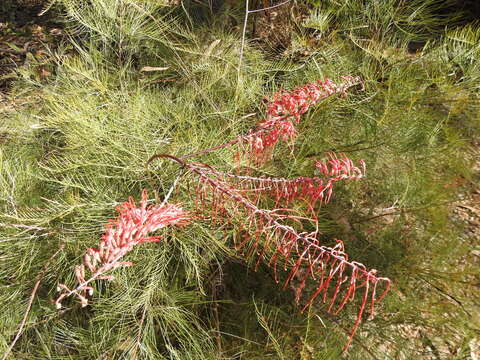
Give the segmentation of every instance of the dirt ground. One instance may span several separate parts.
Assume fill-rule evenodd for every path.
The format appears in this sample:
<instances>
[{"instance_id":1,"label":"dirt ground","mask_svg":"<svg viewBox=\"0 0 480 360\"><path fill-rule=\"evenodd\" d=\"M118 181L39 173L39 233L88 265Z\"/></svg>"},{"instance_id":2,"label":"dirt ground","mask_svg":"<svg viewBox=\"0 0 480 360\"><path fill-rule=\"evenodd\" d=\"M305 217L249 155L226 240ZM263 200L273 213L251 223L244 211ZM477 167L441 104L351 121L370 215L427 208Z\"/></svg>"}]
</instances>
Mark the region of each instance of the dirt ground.
<instances>
[{"instance_id":1,"label":"dirt ground","mask_svg":"<svg viewBox=\"0 0 480 360\"><path fill-rule=\"evenodd\" d=\"M44 4L39 1L30 0L30 1L23 0L14 3L6 1L0 5L0 94L5 95L14 80L22 76L30 76L38 81L52 74L48 70L52 52L56 48L63 38L64 34L60 24L54 21L54 17L47 11L44 15L38 16L44 9Z\"/></svg>"}]
</instances>

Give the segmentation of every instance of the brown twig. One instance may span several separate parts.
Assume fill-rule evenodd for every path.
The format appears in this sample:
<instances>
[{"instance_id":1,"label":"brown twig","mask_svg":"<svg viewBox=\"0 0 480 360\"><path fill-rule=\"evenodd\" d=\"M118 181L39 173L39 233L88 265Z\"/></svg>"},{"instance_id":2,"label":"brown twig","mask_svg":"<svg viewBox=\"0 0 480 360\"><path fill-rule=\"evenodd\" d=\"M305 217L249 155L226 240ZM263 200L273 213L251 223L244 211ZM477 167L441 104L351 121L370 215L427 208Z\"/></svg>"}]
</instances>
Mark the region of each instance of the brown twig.
<instances>
[{"instance_id":1,"label":"brown twig","mask_svg":"<svg viewBox=\"0 0 480 360\"><path fill-rule=\"evenodd\" d=\"M141 337L143 328L143 324L145 320L146 312L146 305L143 310L141 319L139 324L139 328L138 330L136 343L133 352L132 359L135 360L137 359L137 351L138 349L141 345Z\"/></svg>"},{"instance_id":2,"label":"brown twig","mask_svg":"<svg viewBox=\"0 0 480 360\"><path fill-rule=\"evenodd\" d=\"M62 244L58 250L51 256L44 266L37 278L37 280L33 289L23 318L16 335L14 339L4 354L2 360L6 359L21 336L27 320L34 298L42 280L50 264L53 260L64 248L64 244Z\"/></svg>"},{"instance_id":3,"label":"brown twig","mask_svg":"<svg viewBox=\"0 0 480 360\"><path fill-rule=\"evenodd\" d=\"M400 215L405 213L412 212L433 207L442 206L451 204L452 205L456 205L458 202L455 200L449 200L438 203L425 205L423 206L398 208L398 210L394 211L392 211L369 217L352 221L353 224L366 222L379 218L386 216L393 215Z\"/></svg>"},{"instance_id":4,"label":"brown twig","mask_svg":"<svg viewBox=\"0 0 480 360\"><path fill-rule=\"evenodd\" d=\"M452 295L451 295L444 290L434 284L421 276L418 276L418 278L422 280L435 289L441 294L449 298L459 305L462 309L468 316L472 316L472 314L464 307L463 303L458 300L457 298Z\"/></svg>"},{"instance_id":5,"label":"brown twig","mask_svg":"<svg viewBox=\"0 0 480 360\"><path fill-rule=\"evenodd\" d=\"M16 55L24 55L28 52L28 48L31 42L30 41L25 43L23 49L21 50L8 49L4 49L0 48L0 53L6 53Z\"/></svg>"},{"instance_id":6,"label":"brown twig","mask_svg":"<svg viewBox=\"0 0 480 360\"><path fill-rule=\"evenodd\" d=\"M254 13L264 11L270 10L281 6L289 2L291 0L286 0L278 4L271 6L263 8L252 10L248 10L249 13Z\"/></svg>"}]
</instances>

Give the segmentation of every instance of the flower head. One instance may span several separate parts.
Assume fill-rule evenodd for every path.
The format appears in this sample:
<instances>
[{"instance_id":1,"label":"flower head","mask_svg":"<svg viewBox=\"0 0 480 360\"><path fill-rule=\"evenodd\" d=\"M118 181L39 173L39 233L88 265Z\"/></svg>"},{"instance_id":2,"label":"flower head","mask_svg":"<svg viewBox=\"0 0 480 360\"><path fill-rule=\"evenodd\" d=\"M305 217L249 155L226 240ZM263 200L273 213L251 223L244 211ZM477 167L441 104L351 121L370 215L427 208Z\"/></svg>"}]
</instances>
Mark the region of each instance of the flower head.
<instances>
[{"instance_id":1,"label":"flower head","mask_svg":"<svg viewBox=\"0 0 480 360\"><path fill-rule=\"evenodd\" d=\"M346 95L346 90L353 85L360 83L359 77L346 76L342 77L343 82L339 84L334 83L331 79L319 80L302 86L298 86L291 91L281 90L266 98L267 102L267 114L266 119L258 124L259 131L253 132L246 137L251 146L252 153L256 161L261 163L269 157L269 155L279 140L286 142L294 140L297 134L295 127L300 121L302 115L322 100L335 94Z\"/></svg>"},{"instance_id":2,"label":"flower head","mask_svg":"<svg viewBox=\"0 0 480 360\"><path fill-rule=\"evenodd\" d=\"M188 225L190 216L178 205L173 204L159 205L148 205L147 198L147 192L143 191L139 207L132 198L117 207L119 214L115 220L111 220L105 227L105 232L102 237L98 248L88 248L84 257L84 263L75 267L75 274L78 284L77 288L70 290L65 284L59 284L59 288L62 293L56 301L57 307L61 307L61 300L65 297L76 293L84 307L88 304L87 297L93 295L93 288L89 285L93 280L100 279L112 280L113 276L103 274L119 267L132 266L131 262L120 261L122 257L132 250L134 246L148 242L156 242L160 240L161 236L148 236L153 232L170 225ZM91 276L87 281L85 277L85 269L90 270Z\"/></svg>"}]
</instances>

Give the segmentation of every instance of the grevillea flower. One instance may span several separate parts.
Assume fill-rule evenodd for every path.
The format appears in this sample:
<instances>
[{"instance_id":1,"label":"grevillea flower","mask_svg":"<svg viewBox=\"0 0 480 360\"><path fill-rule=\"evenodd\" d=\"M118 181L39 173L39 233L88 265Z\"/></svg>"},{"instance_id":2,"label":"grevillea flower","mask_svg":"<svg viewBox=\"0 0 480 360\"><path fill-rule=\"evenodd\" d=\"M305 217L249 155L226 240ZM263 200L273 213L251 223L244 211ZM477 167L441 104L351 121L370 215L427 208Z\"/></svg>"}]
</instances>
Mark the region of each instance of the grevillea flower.
<instances>
[{"instance_id":1,"label":"grevillea flower","mask_svg":"<svg viewBox=\"0 0 480 360\"><path fill-rule=\"evenodd\" d=\"M303 312L317 300L325 304L328 312L338 314L348 303L357 308L357 316L347 343L347 348L359 326L368 304L370 315L374 314L374 305L386 295L390 288L390 279L377 276L377 271L355 261L350 261L344 250L343 242L337 240L333 247L320 244L318 220L314 210L315 202L325 203L330 200L335 183L342 180L359 179L365 176L365 164L361 160L358 167L346 156L338 157L332 154L328 160L315 162L319 177L301 177L294 179L256 177L239 174L223 173L208 165L184 161L189 158L238 144L247 144L245 152L251 155L257 163L268 159L278 141L290 142L298 135L295 125L299 123L302 114L320 101L334 94L346 95L346 89L361 83L361 79L348 76L343 78L344 82L338 85L328 79L298 87L291 91L280 91L267 98L267 118L258 125L257 130L223 144L178 158L172 155L162 154L152 156L147 163L159 158L166 158L177 162L183 170L197 180L195 190L197 210L214 225L221 218L221 228L235 227L240 228L234 240L235 248L243 253L246 258L255 258L257 268L261 261L272 267L276 281L280 282L279 272L283 272L284 287L291 286L295 291L295 297ZM74 269L78 285L73 291L63 284L59 285L60 295L55 304L61 308L61 300L70 295L77 295L83 307L88 304L87 296L92 294L91 282L97 279L114 279L106 272L122 266L132 266L131 262L121 260L134 246L147 242L159 241L160 237L149 235L167 225L186 225L190 217L177 205L148 206L145 191L139 206L131 199L117 208L119 217L106 226L106 231L101 240L99 248L87 250L83 263ZM270 210L261 208L261 199L274 199L276 208L280 201L287 204L296 199L305 199L312 212L312 218L299 215L291 209L280 207ZM90 278L86 280L85 272L90 271ZM310 229L302 232L299 228ZM304 228L305 222L311 224Z\"/></svg>"},{"instance_id":2,"label":"grevillea flower","mask_svg":"<svg viewBox=\"0 0 480 360\"><path fill-rule=\"evenodd\" d=\"M300 123L301 115L308 111L310 107L315 105L322 100L335 94L346 96L346 90L354 85L362 83L359 77L342 76L343 83L337 84L329 79L321 80L297 87L290 91L282 90L266 98L267 102L267 115L265 120L259 123L257 131L250 133L247 137L247 141L250 145L252 153L256 161L261 163L268 159L274 146L281 140L285 142L292 141L296 136L297 132L294 125Z\"/></svg>"},{"instance_id":3,"label":"grevillea flower","mask_svg":"<svg viewBox=\"0 0 480 360\"><path fill-rule=\"evenodd\" d=\"M358 179L364 177L366 172L366 166L364 161L362 160L359 161L361 168L354 165L353 161L344 155L342 158L338 158L334 153L329 153L330 160L324 161L318 161L314 164L321 174L332 177L332 181L337 181L343 179Z\"/></svg>"},{"instance_id":4,"label":"grevillea flower","mask_svg":"<svg viewBox=\"0 0 480 360\"><path fill-rule=\"evenodd\" d=\"M189 164L190 168L195 168L205 174L216 178L233 188L243 191L244 196L256 203L259 198L269 198L275 200L275 205L283 204L286 205L297 199L302 199L307 201L312 209L317 202L325 204L329 202L332 195L335 183L346 180L357 180L365 177L365 164L363 160L359 160L359 167L355 166L354 162L348 157L337 158L335 154L331 153L329 155L330 159L326 161L317 161L315 165L321 176L313 177L299 177L291 179L266 177L258 177L221 172L203 164Z\"/></svg>"},{"instance_id":5,"label":"grevillea flower","mask_svg":"<svg viewBox=\"0 0 480 360\"><path fill-rule=\"evenodd\" d=\"M357 316L346 346L348 347L361 322L368 304L371 317L375 312L375 304L384 298L390 288L390 279L377 276L377 271L373 269L368 270L365 265L350 260L344 250L343 242L339 241L333 247L322 245L318 237L318 225L316 220L296 215L292 210L281 208L270 210L259 207L257 194L271 191L278 196L286 196L290 202L294 197L323 196L323 201L329 201L333 183L345 179L357 179L363 176L364 172L354 165L352 161L344 156L340 159L330 154L330 160L316 163L319 172L329 178L300 178L292 180L242 176L219 172L207 164L190 163L170 155L158 155L152 157L149 162L156 158L167 158L176 162L199 180L195 190L197 207L214 225L220 217L223 226L240 226L238 239L234 240L236 249L243 252L245 258L256 258L256 267L263 260L272 267L276 281L280 283L279 268L283 269L285 276L283 282L285 287L290 286L295 290L296 300L304 312L316 299L327 305L325 310L336 315L348 304L355 304L357 308ZM290 224L301 224L304 220L315 224L316 230L312 232L300 232ZM311 284L312 293L305 290L307 282Z\"/></svg>"},{"instance_id":6,"label":"grevillea flower","mask_svg":"<svg viewBox=\"0 0 480 360\"><path fill-rule=\"evenodd\" d=\"M240 152L235 152L235 158L239 159L241 154L246 155L257 163L262 163L269 159L276 144L281 140L285 142L292 142L298 134L295 125L299 123L302 114L321 101L333 95L338 94L345 97L347 94L347 90L357 85L364 85L360 77L346 76L341 76L342 82L337 84L328 78L297 87L290 91L284 90L279 91L265 98L267 111L265 119L259 123L255 129L251 129L248 133L225 143L182 156L183 159L195 157L217 150L237 145L242 145Z\"/></svg>"},{"instance_id":7,"label":"grevillea flower","mask_svg":"<svg viewBox=\"0 0 480 360\"><path fill-rule=\"evenodd\" d=\"M290 120L299 123L302 114L308 111L311 106L316 105L319 101L332 95L338 93L346 96L346 89L355 83L359 83L359 78L355 78L351 76L342 76L343 83L338 85L330 79L320 80L301 86L296 87L291 91L282 90L266 98L267 102L267 118L264 122L260 124L260 127L268 127L277 121Z\"/></svg>"},{"instance_id":8,"label":"grevillea flower","mask_svg":"<svg viewBox=\"0 0 480 360\"><path fill-rule=\"evenodd\" d=\"M230 220L237 223L239 218L246 218L245 226L241 232L241 239L236 244L236 250L243 251L246 258L257 258L256 267L263 259L272 267L276 281L280 282L278 274L279 262L285 273L284 288L290 285L295 291L297 304L302 303L302 312L312 305L316 299L327 305L327 311L337 315L348 303L354 303L356 296L360 294L361 298L357 307L357 316L345 348L348 347L362 320L368 302L371 316L373 316L375 303L383 299L390 289L390 282L388 278L378 277L375 269L368 270L363 264L349 260L342 242L338 240L336 245L332 247L321 245L318 236L318 229L312 233L300 232L285 223L292 222L298 223L302 220L316 220L293 215L288 209L265 210L248 198L247 192L226 182L214 172L205 167L185 163L185 166L198 176L200 181L196 192L200 200L196 202L201 209L210 208L213 223L216 217L221 217L224 224ZM313 284L314 292L305 294L306 283ZM383 290L378 294L377 288L380 283ZM339 169L340 177L346 170ZM301 187L302 182L290 188Z\"/></svg>"},{"instance_id":9,"label":"grevillea flower","mask_svg":"<svg viewBox=\"0 0 480 360\"><path fill-rule=\"evenodd\" d=\"M93 287L89 284L96 279L113 280L113 276L106 273L119 267L132 266L132 262L120 260L137 245L148 242L155 242L160 241L161 236L148 236L156 231L167 226L175 225L179 226L187 224L190 217L179 205L170 204L162 205L147 205L147 192L143 191L139 207L135 203L133 198L117 207L118 217L105 226L105 232L102 237L98 248L88 248L84 257L83 264L76 266L75 271L78 286L72 290L63 284L59 284L58 288L61 293L56 302L57 309L61 307L61 300L70 295L77 295L83 307L88 304L87 296L93 295ZM90 278L86 280L85 275L87 269L90 273Z\"/></svg>"}]
</instances>

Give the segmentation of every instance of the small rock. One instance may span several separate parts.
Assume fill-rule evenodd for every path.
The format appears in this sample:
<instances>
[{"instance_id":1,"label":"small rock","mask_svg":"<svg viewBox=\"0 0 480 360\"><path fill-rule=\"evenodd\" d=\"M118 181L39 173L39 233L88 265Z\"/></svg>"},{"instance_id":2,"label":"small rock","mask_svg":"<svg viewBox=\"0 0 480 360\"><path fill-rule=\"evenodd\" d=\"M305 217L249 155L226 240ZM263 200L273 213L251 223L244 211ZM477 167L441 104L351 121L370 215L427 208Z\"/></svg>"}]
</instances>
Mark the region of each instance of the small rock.
<instances>
[{"instance_id":1,"label":"small rock","mask_svg":"<svg viewBox=\"0 0 480 360\"><path fill-rule=\"evenodd\" d=\"M480 360L480 340L476 338L474 338L469 342L470 352L470 353L472 360Z\"/></svg>"}]
</instances>

